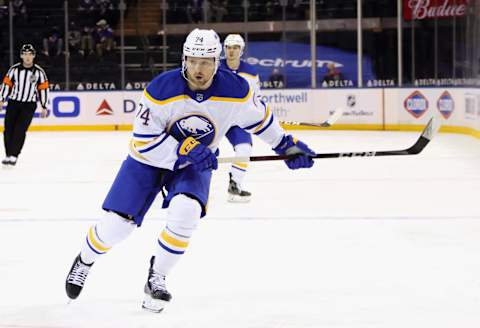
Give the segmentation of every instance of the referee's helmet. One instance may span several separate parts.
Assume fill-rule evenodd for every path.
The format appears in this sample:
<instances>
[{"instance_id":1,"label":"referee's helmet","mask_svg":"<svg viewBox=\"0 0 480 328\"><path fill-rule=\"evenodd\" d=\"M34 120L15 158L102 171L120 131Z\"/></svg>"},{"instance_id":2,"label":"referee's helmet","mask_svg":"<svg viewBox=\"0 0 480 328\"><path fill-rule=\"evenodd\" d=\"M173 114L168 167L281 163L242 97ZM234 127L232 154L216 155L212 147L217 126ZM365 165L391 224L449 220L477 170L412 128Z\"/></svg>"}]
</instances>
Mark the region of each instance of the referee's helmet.
<instances>
[{"instance_id":1,"label":"referee's helmet","mask_svg":"<svg viewBox=\"0 0 480 328\"><path fill-rule=\"evenodd\" d=\"M32 44L25 44L21 46L20 55L21 55L28 52L32 53L34 56L36 53L36 51Z\"/></svg>"}]
</instances>

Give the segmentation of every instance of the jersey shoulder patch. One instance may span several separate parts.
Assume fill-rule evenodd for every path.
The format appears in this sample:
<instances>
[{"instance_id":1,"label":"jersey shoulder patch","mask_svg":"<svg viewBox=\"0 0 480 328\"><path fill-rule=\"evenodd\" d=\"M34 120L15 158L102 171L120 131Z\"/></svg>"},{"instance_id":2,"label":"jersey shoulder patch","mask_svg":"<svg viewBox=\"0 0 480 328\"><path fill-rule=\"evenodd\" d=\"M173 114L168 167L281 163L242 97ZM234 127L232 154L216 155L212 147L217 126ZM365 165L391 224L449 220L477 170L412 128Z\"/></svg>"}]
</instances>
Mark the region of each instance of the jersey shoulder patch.
<instances>
[{"instance_id":1,"label":"jersey shoulder patch","mask_svg":"<svg viewBox=\"0 0 480 328\"><path fill-rule=\"evenodd\" d=\"M184 93L184 89L185 83L181 73L181 69L175 69L170 71L162 73L156 77L150 82L145 90L146 94L155 101L161 102L181 95Z\"/></svg>"}]
</instances>

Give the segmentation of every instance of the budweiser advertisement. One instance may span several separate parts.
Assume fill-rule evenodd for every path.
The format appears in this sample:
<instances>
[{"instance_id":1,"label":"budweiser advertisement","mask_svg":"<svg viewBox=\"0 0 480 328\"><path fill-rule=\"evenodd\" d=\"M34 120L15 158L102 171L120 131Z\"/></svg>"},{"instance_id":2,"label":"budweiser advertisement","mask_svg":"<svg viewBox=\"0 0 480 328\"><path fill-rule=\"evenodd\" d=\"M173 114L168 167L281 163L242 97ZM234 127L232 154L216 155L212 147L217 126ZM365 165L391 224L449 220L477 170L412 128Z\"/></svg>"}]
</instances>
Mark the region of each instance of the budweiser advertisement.
<instances>
[{"instance_id":1,"label":"budweiser advertisement","mask_svg":"<svg viewBox=\"0 0 480 328\"><path fill-rule=\"evenodd\" d=\"M469 4L470 0L403 0L403 15L405 20L424 20L426 19L462 17L467 13L467 8Z\"/></svg>"}]
</instances>

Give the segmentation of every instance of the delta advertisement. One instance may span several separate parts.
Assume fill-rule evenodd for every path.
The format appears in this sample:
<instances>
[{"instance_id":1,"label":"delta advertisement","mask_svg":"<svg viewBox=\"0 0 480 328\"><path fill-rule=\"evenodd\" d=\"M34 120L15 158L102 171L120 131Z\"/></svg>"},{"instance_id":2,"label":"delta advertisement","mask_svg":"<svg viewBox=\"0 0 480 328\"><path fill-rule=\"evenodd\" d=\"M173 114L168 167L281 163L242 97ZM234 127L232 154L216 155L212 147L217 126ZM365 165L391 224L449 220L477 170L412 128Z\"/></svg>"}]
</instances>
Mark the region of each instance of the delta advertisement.
<instances>
[{"instance_id":1,"label":"delta advertisement","mask_svg":"<svg viewBox=\"0 0 480 328\"><path fill-rule=\"evenodd\" d=\"M248 43L248 54L244 56L245 61L254 66L259 73L263 88L309 88L311 84L311 50L309 44L290 42L259 42L253 41ZM317 46L317 86L324 88L351 88L357 86L357 53L345 51L333 47ZM369 81L366 85L375 87L379 83L387 84L377 86L394 86L394 80L378 82L374 73L372 61L368 56L364 56L362 65L363 81ZM75 85L76 91L116 91L118 86L112 82L86 82ZM141 90L146 87L147 82L126 82L125 90ZM333 64L338 75L335 79L324 80L328 64ZM58 91L62 89L59 84L52 84L51 91Z\"/></svg>"},{"instance_id":2,"label":"delta advertisement","mask_svg":"<svg viewBox=\"0 0 480 328\"><path fill-rule=\"evenodd\" d=\"M311 66L312 66L310 45L306 44L290 42L253 42L248 42L248 54L245 58L246 62L254 66L259 73L261 81L270 81L274 71L278 71L281 76L275 76L275 79L285 78L285 86L289 88L307 88L311 86ZM353 87L357 85L357 55L354 53L343 51L336 48L321 46L317 46L317 85L324 87ZM370 58L364 56L362 68L364 81L377 79L373 72L373 67ZM324 83L324 77L327 72L327 65L332 62L341 76L340 80L331 82L333 84Z\"/></svg>"},{"instance_id":3,"label":"delta advertisement","mask_svg":"<svg viewBox=\"0 0 480 328\"><path fill-rule=\"evenodd\" d=\"M309 122L321 122L326 120L332 112L338 108L343 109L343 117L338 120L339 124L373 124L380 125L382 121L381 93L383 89L340 89L336 90L286 89L263 90L263 100L269 104L271 109L280 121ZM52 91L50 95L48 106L49 113L47 118L41 120L38 109L31 127L39 129L51 127L55 129L70 128L83 129L130 129L142 92L138 91L114 91L64 92ZM1 109L0 118L5 117L5 109ZM0 124L4 124L2 119Z\"/></svg>"},{"instance_id":4,"label":"delta advertisement","mask_svg":"<svg viewBox=\"0 0 480 328\"><path fill-rule=\"evenodd\" d=\"M264 90L263 97L280 121L295 122L318 123L325 121L339 107L344 113L332 128L340 129L409 129L413 126L423 126L431 116L437 116L443 121L444 131L467 133L480 136L480 88L375 88L355 89L290 89ZM48 117L44 119L39 117L39 108L32 123L31 130L130 130L142 91L63 92L55 91L50 94L48 106ZM4 124L5 107L0 110L0 126Z\"/></svg>"}]
</instances>

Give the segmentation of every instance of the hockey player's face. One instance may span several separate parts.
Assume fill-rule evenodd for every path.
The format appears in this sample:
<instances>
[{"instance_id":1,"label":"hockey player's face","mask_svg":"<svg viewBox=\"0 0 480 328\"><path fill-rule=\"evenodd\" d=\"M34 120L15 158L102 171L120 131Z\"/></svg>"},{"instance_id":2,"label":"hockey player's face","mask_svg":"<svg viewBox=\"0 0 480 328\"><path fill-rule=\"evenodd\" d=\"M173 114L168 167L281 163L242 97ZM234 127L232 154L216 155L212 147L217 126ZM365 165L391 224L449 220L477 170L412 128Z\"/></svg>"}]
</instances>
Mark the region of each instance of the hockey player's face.
<instances>
[{"instance_id":1,"label":"hockey player's face","mask_svg":"<svg viewBox=\"0 0 480 328\"><path fill-rule=\"evenodd\" d=\"M213 76L215 69L215 58L205 58L191 57L187 57L186 63L187 65L187 74L191 82L200 87L204 86L208 82L210 81Z\"/></svg>"},{"instance_id":2,"label":"hockey player's face","mask_svg":"<svg viewBox=\"0 0 480 328\"><path fill-rule=\"evenodd\" d=\"M226 49L226 55L227 59L232 60L236 60L240 58L241 47L238 45L235 45L231 46L227 46Z\"/></svg>"}]
</instances>

